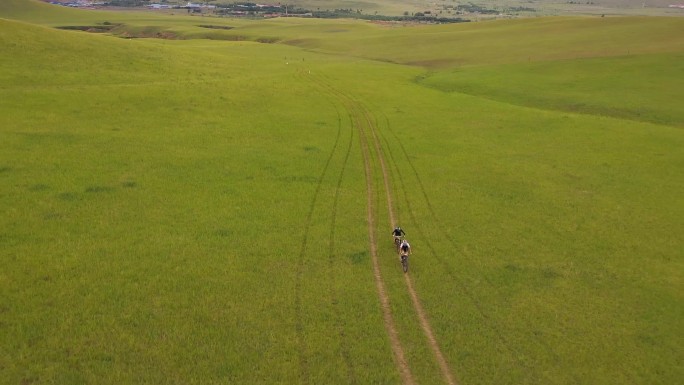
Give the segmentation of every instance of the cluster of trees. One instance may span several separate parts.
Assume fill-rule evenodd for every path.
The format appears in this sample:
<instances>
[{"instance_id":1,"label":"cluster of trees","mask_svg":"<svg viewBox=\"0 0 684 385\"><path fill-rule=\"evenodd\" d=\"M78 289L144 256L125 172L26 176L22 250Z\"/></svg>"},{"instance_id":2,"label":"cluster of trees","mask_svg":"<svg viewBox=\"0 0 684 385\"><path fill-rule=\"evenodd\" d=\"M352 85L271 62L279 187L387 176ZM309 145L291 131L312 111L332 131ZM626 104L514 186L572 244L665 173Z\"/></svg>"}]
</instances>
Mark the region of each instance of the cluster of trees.
<instances>
[{"instance_id":1,"label":"cluster of trees","mask_svg":"<svg viewBox=\"0 0 684 385\"><path fill-rule=\"evenodd\" d=\"M229 5L218 5L215 12L218 14L228 15L237 13L244 14L253 15L275 13L285 13L285 8L280 6L274 5L258 5L254 3L236 3Z\"/></svg>"},{"instance_id":2,"label":"cluster of trees","mask_svg":"<svg viewBox=\"0 0 684 385\"><path fill-rule=\"evenodd\" d=\"M470 3L471 4L459 5L457 7L457 11L462 13L465 12L471 13L490 14L497 14L500 12L499 11L492 9L485 8L479 5L477 5Z\"/></svg>"},{"instance_id":3,"label":"cluster of trees","mask_svg":"<svg viewBox=\"0 0 684 385\"><path fill-rule=\"evenodd\" d=\"M513 7L507 8L507 11L510 12L535 12L536 10L537 9L527 7L519 6L517 7Z\"/></svg>"},{"instance_id":4,"label":"cluster of trees","mask_svg":"<svg viewBox=\"0 0 684 385\"><path fill-rule=\"evenodd\" d=\"M324 11L310 11L313 17L322 18L353 18L366 20L379 21L415 22L438 23L451 23L466 22L470 21L460 18L454 18L438 17L423 13L417 13L410 15L406 11L403 16L392 16L373 14L365 14L358 10L357 11L337 9L333 11L326 10Z\"/></svg>"}]
</instances>

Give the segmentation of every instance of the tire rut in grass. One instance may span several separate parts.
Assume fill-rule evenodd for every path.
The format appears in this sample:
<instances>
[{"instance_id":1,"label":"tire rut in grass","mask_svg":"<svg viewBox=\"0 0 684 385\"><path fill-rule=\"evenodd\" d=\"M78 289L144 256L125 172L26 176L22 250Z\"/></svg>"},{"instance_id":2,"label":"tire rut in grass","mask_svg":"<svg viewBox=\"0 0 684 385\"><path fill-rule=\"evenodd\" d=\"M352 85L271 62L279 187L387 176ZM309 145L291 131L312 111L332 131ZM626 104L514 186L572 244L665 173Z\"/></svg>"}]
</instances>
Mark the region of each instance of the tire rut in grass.
<instances>
[{"instance_id":1,"label":"tire rut in grass","mask_svg":"<svg viewBox=\"0 0 684 385\"><path fill-rule=\"evenodd\" d=\"M527 366L520 360L518 352L504 336L501 330L494 323L485 311L482 305L475 295L467 286L464 281L441 256L433 246L416 217L411 203L412 199L408 195L408 188L405 182L405 177L402 173L397 161L394 157L387 139L383 138L389 151L389 156L394 167L393 168L399 182L399 188L404 194L403 200L406 204L406 208L405 212L409 215L411 222L416 225L416 231L420 239L424 241L431 255L439 262L442 267L444 272L456 282L461 290L471 302L480 316L484 320L483 324L495 335L501 345L509 352L510 356L522 366ZM403 157L413 171L414 176L418 181L419 188L427 201L427 195L417 172L411 161L405 148L397 136L389 129L389 122L387 122L388 130L394 134L396 140L401 148ZM428 203L433 221L436 218L430 204ZM411 285L411 283L407 281L407 284Z\"/></svg>"},{"instance_id":2,"label":"tire rut in grass","mask_svg":"<svg viewBox=\"0 0 684 385\"><path fill-rule=\"evenodd\" d=\"M421 327L424 333L446 383L450 385L454 385L457 383L454 377L447 361L440 348L429 321L420 301L409 274L405 274L404 277L408 291L410 295L414 309L418 316ZM389 218L392 226L396 226L395 215L395 211L393 203L389 171L386 164L383 148L380 142L378 131L378 126L370 112L364 108L364 116L367 122L372 135L372 140L380 162L383 181L385 187ZM400 177L403 192L407 191Z\"/></svg>"},{"instance_id":3,"label":"tire rut in grass","mask_svg":"<svg viewBox=\"0 0 684 385\"><path fill-rule=\"evenodd\" d=\"M336 237L335 235L337 212L341 187L351 151L353 140L353 130L350 130L350 135L344 161L336 184L331 212L331 220L329 238L329 279L330 295L334 310L337 332L340 338L340 352L346 365L348 381L349 385L358 383L353 365L351 359L349 349L345 335L345 327L338 306L338 295L336 287L336 275L334 271L334 262L339 259L336 254L335 241Z\"/></svg>"},{"instance_id":4,"label":"tire rut in grass","mask_svg":"<svg viewBox=\"0 0 684 385\"><path fill-rule=\"evenodd\" d=\"M380 302L385 328L388 334L392 350L398 370L402 379L402 383L407 385L416 384L407 362L405 356L391 311L389 299L382 276L379 263L374 229L375 217L374 190L372 184L373 176L371 162L371 152L366 132L368 120L364 118L365 114L359 103L330 85L323 79L308 74L310 78L338 101L348 113L354 130L358 131L363 160L366 183L367 207L367 216L371 256L374 278Z\"/></svg>"},{"instance_id":5,"label":"tire rut in grass","mask_svg":"<svg viewBox=\"0 0 684 385\"><path fill-rule=\"evenodd\" d=\"M374 211L372 178L371 155L367 136L357 114L355 121L358 126L361 145L363 155L367 194L367 217L370 247L374 276L383 314L386 329L389 335L393 352L404 384L415 384L406 359L404 351L400 343L399 337L391 311L389 301L389 297L386 291L384 282L382 278L378 257L377 246L377 242L374 229L375 225Z\"/></svg>"},{"instance_id":6,"label":"tire rut in grass","mask_svg":"<svg viewBox=\"0 0 684 385\"><path fill-rule=\"evenodd\" d=\"M341 186L350 157L354 133L353 127L350 126L346 149L344 152L344 158L341 168L337 177L331 210L330 230L328 240L328 291L335 322L336 331L339 337L340 345L340 354L345 364L347 376L347 383L352 384L358 383L356 373L353 365L345 331L345 324L340 313L338 302L338 293L336 287L336 276L334 266L334 262L338 260L335 250L335 242L336 236L335 231L337 224L337 211ZM330 92L319 86L319 88L324 97L328 98L336 109L338 118L338 137L335 144L336 149L343 129L342 117L335 99ZM296 75L301 80L312 80L304 76L301 72Z\"/></svg>"},{"instance_id":7,"label":"tire rut in grass","mask_svg":"<svg viewBox=\"0 0 684 385\"><path fill-rule=\"evenodd\" d=\"M374 264L374 272L383 309L387 309L389 316L385 315L387 324L392 315L389 311L389 300L385 291L377 258L377 243L374 232L373 196L375 195L372 185L370 148L373 148L380 165L380 172L382 176L387 203L390 222L396 225L396 217L393 202L391 180L377 131L378 125L372 113L360 102L328 86L333 93L337 94L352 116L358 127L361 139L367 183L369 235L371 242L371 252ZM435 337L425 312L414 288L410 276L406 273L405 278L408 291L412 300L412 304L418 316L420 324L441 371L446 383L452 385L457 383ZM391 341L400 369L404 383L413 382L412 376L408 367L397 335L397 342ZM396 332L396 327L387 329L392 340L392 334Z\"/></svg>"},{"instance_id":8,"label":"tire rut in grass","mask_svg":"<svg viewBox=\"0 0 684 385\"><path fill-rule=\"evenodd\" d=\"M304 327L302 319L302 304L301 293L303 266L311 225L313 213L319 197L324 178L328 172L332 159L338 147L341 135L341 126L338 126L337 135L335 141L321 173L317 181L316 188L311 201L305 221L304 232L301 246L296 265L295 290L294 311L295 309L295 327L297 335L298 354L300 373L300 379L302 383L309 383L309 372L308 361L306 355L306 348L304 338Z\"/></svg>"},{"instance_id":9,"label":"tire rut in grass","mask_svg":"<svg viewBox=\"0 0 684 385\"><path fill-rule=\"evenodd\" d=\"M401 171L391 149L393 148L387 139L383 137L392 163L401 185L408 212L413 223L416 223L419 235L424 239L432 254L451 278L458 283L461 289L473 304L487 328L495 334L500 343L509 353L513 360L517 362L520 367L525 367L528 371L532 372L534 368L522 360L523 353L504 337L504 333L496 326L474 294L467 286L464 281L435 249L428 239L415 217L414 212ZM419 174L399 136L391 128L388 117L384 116L385 124L397 143L403 159L409 166L413 177L416 181L421 195L427 206L431 220L440 230L441 236L449 242L452 250L457 250L457 245L452 235L447 232L436 214ZM561 358L549 345L538 336L534 335L532 337L538 345L542 347L557 365L561 365ZM486 276L482 275L477 278L482 279L488 286L500 296L504 293ZM581 383L576 375L572 375L575 383ZM528 325L527 330L533 330L527 321L522 322ZM464 255L470 262L474 262L472 257Z\"/></svg>"}]
</instances>

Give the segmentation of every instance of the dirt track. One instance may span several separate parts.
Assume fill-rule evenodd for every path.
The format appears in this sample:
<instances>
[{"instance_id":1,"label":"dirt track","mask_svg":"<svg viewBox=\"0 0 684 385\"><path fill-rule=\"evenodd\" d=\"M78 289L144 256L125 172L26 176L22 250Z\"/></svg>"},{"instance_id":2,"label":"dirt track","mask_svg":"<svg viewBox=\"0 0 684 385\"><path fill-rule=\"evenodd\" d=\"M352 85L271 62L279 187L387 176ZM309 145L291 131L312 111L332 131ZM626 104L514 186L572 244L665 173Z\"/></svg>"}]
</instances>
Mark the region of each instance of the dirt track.
<instances>
[{"instance_id":1,"label":"dirt track","mask_svg":"<svg viewBox=\"0 0 684 385\"><path fill-rule=\"evenodd\" d=\"M298 75L315 84L329 97L337 104L343 107L351 120L352 130L357 131L363 156L366 185L367 207L367 218L370 250L375 281L384 321L397 367L402 379L403 384L416 384L406 358L390 307L390 300L386 290L380 267L378 252L378 240L376 236L376 213L375 202L379 193L373 183L375 175L382 176L384 193L387 203L389 219L391 224L397 224L391 186L391 179L386 162L383 148L378 137L378 126L371 111L359 100L334 88L326 79L302 72ZM424 334L438 364L445 383L452 385L457 384L447 361L442 353L438 343L409 274L404 274L406 286ZM398 267L397 272L402 272Z\"/></svg>"},{"instance_id":2,"label":"dirt track","mask_svg":"<svg viewBox=\"0 0 684 385\"><path fill-rule=\"evenodd\" d=\"M389 300L382 277L378 258L377 245L377 240L375 234L375 221L373 199L375 193L373 189L372 178L372 171L368 139L365 134L363 124L363 119L359 119L359 115L352 115L354 124L359 130L364 162L364 168L366 177L367 199L367 217L371 255L375 281L382 309L385 326L389 336L392 349L394 353L398 368L401 374L403 384L415 384L414 380L404 354L399 338L390 308Z\"/></svg>"},{"instance_id":3,"label":"dirt track","mask_svg":"<svg viewBox=\"0 0 684 385\"><path fill-rule=\"evenodd\" d=\"M456 382L452 374L447 362L440 349L421 303L415 290L409 274L405 274L404 276L408 291L412 300L413 306L418 316L422 328L439 366L445 381L450 385L456 385ZM368 127L371 132L374 145L379 161L383 179L387 202L389 219L391 224L396 224L393 202L389 178L389 173L387 169L381 145L376 133L377 127L370 118L366 114ZM369 219L369 226L371 221Z\"/></svg>"}]
</instances>

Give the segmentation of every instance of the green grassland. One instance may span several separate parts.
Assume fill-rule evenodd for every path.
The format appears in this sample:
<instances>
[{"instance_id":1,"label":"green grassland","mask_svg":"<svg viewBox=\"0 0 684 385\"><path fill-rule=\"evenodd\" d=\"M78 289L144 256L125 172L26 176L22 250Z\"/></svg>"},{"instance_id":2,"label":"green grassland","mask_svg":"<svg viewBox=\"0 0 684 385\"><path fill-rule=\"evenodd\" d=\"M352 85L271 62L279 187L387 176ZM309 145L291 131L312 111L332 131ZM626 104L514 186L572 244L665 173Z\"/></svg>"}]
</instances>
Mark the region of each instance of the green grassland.
<instances>
[{"instance_id":1,"label":"green grassland","mask_svg":"<svg viewBox=\"0 0 684 385\"><path fill-rule=\"evenodd\" d=\"M363 146L355 121L361 110L377 130L388 168L398 219L415 249L409 273L443 352L459 384L675 384L684 376L682 357L684 192L684 132L682 64L684 18L546 18L437 26L384 26L356 21L285 19L254 21L126 12L80 11L24 0L10 0L0 3L0 384L136 384L400 383L375 286L369 248ZM380 266L407 361L418 384L444 383L413 307L392 246L382 178L373 173ZM115 25L110 33L96 34L55 29L56 26ZM199 24L229 26L233 29L206 29Z\"/></svg>"},{"instance_id":2,"label":"green grassland","mask_svg":"<svg viewBox=\"0 0 684 385\"><path fill-rule=\"evenodd\" d=\"M681 91L684 87L684 80L680 75L684 70L684 57L678 53L671 54L631 55L613 57L555 61L550 63L529 63L464 70L459 69L439 72L425 76L420 82L448 92L456 92L476 95L515 104L546 109L614 117L681 127L684 122L684 110L679 108Z\"/></svg>"}]
</instances>

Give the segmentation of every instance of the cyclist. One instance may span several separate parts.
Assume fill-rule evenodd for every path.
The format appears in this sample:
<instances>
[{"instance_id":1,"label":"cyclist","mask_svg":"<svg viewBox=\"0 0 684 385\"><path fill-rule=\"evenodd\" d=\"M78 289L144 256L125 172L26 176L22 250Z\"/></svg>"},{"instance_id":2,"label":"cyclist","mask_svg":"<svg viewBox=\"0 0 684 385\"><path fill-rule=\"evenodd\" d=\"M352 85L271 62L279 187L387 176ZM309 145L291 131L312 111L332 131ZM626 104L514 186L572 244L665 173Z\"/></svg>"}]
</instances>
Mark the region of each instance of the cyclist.
<instances>
[{"instance_id":1,"label":"cyclist","mask_svg":"<svg viewBox=\"0 0 684 385\"><path fill-rule=\"evenodd\" d=\"M401 239L401 237L405 235L405 233L402 228L398 226L393 230L392 234L396 243L398 243L397 240L400 239Z\"/></svg>"},{"instance_id":2,"label":"cyclist","mask_svg":"<svg viewBox=\"0 0 684 385\"><path fill-rule=\"evenodd\" d=\"M411 253L411 247L407 240L405 239L403 239L401 243L399 248L400 252L400 261L404 255L408 257Z\"/></svg>"}]
</instances>

